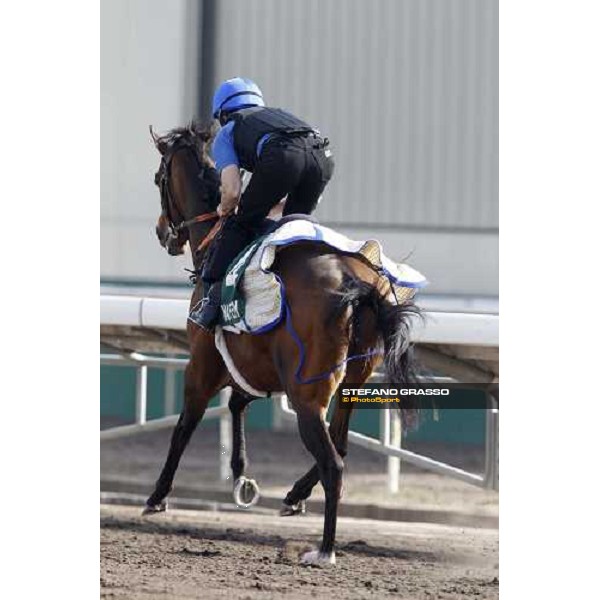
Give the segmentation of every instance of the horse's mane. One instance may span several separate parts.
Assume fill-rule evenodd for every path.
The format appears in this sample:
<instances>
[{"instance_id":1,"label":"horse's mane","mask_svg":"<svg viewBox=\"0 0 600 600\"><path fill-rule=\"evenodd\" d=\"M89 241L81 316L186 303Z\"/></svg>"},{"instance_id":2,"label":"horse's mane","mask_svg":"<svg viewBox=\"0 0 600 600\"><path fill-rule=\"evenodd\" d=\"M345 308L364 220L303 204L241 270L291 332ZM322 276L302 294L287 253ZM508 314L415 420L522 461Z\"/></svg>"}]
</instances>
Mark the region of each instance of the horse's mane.
<instances>
[{"instance_id":1,"label":"horse's mane","mask_svg":"<svg viewBox=\"0 0 600 600\"><path fill-rule=\"evenodd\" d=\"M216 126L212 123L206 124L194 119L188 125L175 128L160 136L155 134L151 127L151 132L156 145L164 149L171 148L175 145L182 142L196 146L203 156L208 156L208 149L216 134Z\"/></svg>"}]
</instances>

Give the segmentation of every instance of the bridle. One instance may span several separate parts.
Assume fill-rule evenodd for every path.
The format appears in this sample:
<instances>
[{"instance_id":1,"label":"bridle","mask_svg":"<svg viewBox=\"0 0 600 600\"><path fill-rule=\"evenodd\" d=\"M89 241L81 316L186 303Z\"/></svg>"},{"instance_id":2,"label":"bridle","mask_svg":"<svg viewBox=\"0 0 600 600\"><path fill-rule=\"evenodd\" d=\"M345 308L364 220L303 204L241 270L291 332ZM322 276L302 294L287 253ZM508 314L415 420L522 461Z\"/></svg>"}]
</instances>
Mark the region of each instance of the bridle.
<instances>
[{"instance_id":1,"label":"bridle","mask_svg":"<svg viewBox=\"0 0 600 600\"><path fill-rule=\"evenodd\" d=\"M165 247L169 248L169 243L176 240L181 232L196 224L213 220L217 220L209 232L198 245L196 252L203 250L207 247L217 234L220 228L222 220L216 210L198 215L192 218L176 224L172 214L173 206L179 214L178 216L183 217L177 209L172 195L170 183L171 173L171 163L176 153L186 148L190 148L200 168L198 178L203 180L206 167L199 158L197 145L182 136L172 141L162 156L159 168L155 175L155 183L159 188L160 192L162 213L166 218L170 231L165 242Z\"/></svg>"}]
</instances>

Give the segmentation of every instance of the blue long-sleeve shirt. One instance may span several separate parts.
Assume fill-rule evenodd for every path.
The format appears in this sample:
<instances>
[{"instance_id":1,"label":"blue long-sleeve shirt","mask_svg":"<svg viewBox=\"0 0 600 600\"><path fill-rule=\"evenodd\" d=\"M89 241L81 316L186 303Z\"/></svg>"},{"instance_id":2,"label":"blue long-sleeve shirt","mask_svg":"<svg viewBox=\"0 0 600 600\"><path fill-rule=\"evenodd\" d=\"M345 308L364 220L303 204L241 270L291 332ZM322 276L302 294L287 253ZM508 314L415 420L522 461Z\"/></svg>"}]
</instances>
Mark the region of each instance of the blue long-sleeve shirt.
<instances>
[{"instance_id":1,"label":"blue long-sleeve shirt","mask_svg":"<svg viewBox=\"0 0 600 600\"><path fill-rule=\"evenodd\" d=\"M233 132L235 121L231 121L219 130L213 142L212 149L212 154L218 171L222 171L226 167L232 165L239 166L239 159L236 152L234 143ZM270 133L261 137L257 145L257 155L259 157L264 144L271 135Z\"/></svg>"}]
</instances>

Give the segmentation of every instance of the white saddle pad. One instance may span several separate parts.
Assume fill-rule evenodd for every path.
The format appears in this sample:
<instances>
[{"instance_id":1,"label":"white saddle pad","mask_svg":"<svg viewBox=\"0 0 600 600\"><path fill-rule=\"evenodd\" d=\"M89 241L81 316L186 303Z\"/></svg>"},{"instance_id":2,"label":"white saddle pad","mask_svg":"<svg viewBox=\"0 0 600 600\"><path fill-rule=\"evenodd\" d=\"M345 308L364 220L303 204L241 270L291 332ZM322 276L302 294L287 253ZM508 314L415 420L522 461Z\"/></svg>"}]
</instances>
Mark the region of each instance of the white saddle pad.
<instances>
[{"instance_id":1,"label":"white saddle pad","mask_svg":"<svg viewBox=\"0 0 600 600\"><path fill-rule=\"evenodd\" d=\"M420 273L406 264L397 264L383 254L380 243L376 240L360 241L352 240L327 227L303 220L296 220L285 224L272 233L248 247L229 269L223 284L223 296L221 323L223 329L237 333L264 333L278 324L283 315L284 301L280 282L275 274L270 271L275 259L278 249L300 241L312 241L327 245L344 253L361 256L377 270L388 277L393 287L397 301L402 303L413 297L417 290L427 284L426 278Z\"/></svg>"}]
</instances>

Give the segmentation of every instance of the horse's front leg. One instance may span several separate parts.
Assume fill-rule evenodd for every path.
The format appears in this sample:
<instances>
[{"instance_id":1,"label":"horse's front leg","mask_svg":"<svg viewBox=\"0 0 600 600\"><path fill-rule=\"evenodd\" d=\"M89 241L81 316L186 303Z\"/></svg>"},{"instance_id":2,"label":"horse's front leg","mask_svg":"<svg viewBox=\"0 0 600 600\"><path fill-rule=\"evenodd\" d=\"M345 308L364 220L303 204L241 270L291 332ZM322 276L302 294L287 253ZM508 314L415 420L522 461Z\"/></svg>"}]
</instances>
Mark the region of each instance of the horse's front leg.
<instances>
[{"instance_id":1,"label":"horse's front leg","mask_svg":"<svg viewBox=\"0 0 600 600\"><path fill-rule=\"evenodd\" d=\"M233 492L234 500L237 506L243 508L248 508L257 503L260 496L259 492L259 488L255 480L246 477L246 470L248 463L246 451L245 432L245 426L244 422L245 414L245 410L249 403L257 398L250 396L245 396L233 389L229 402L229 407L232 418L232 428L233 438L231 462L231 466L234 482L234 488Z\"/></svg>"},{"instance_id":2,"label":"horse's front leg","mask_svg":"<svg viewBox=\"0 0 600 600\"><path fill-rule=\"evenodd\" d=\"M165 499L172 489L173 480L182 455L193 433L204 414L209 400L222 386L226 376L226 371L214 368L209 375L205 369L195 367L198 362L192 358L185 371L184 406L172 435L168 455L153 492L146 502L143 514L146 515L165 511L167 506ZM202 364L207 364L205 359Z\"/></svg>"}]
</instances>

